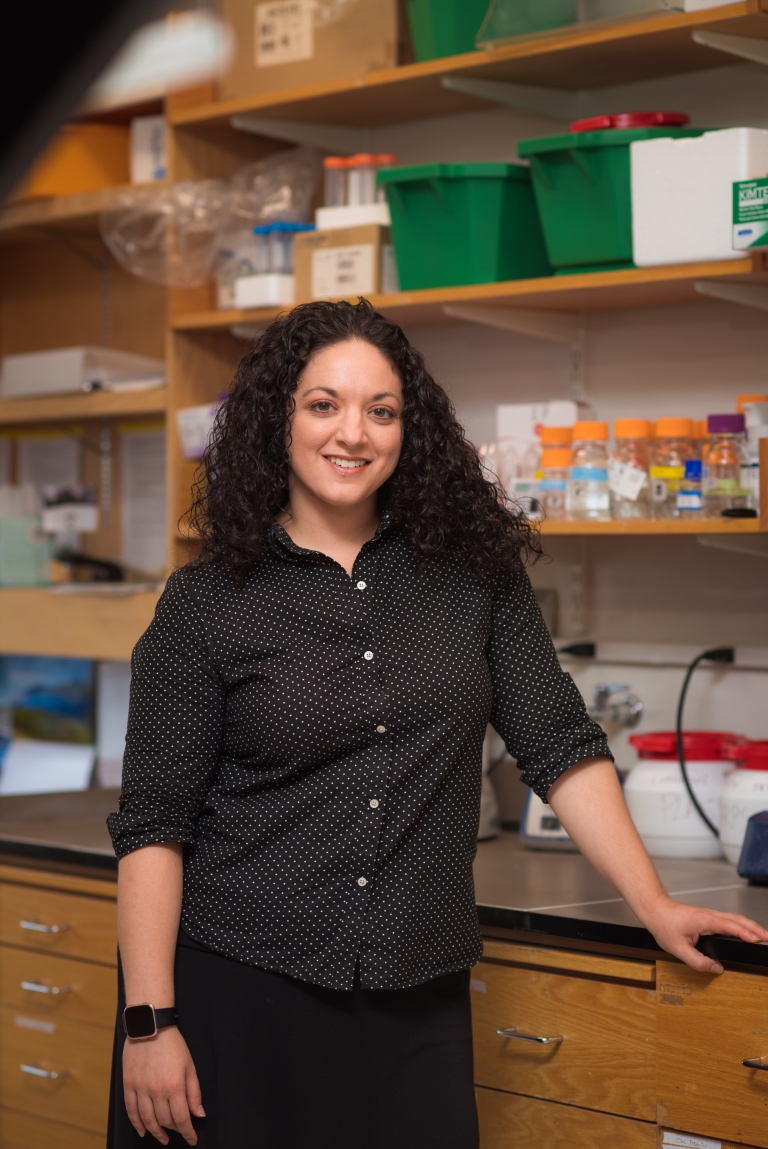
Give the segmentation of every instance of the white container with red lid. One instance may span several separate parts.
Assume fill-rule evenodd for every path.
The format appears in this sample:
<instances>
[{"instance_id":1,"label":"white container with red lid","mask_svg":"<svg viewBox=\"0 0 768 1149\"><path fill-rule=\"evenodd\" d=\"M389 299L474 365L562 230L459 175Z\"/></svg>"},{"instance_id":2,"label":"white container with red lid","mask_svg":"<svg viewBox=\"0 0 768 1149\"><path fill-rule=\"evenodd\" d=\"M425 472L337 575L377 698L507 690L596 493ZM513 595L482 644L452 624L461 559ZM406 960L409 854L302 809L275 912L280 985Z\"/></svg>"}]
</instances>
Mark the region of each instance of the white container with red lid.
<instances>
[{"instance_id":1,"label":"white container with red lid","mask_svg":"<svg viewBox=\"0 0 768 1149\"><path fill-rule=\"evenodd\" d=\"M685 787L678 757L675 731L667 731L631 736L629 740L639 754L639 760L631 770L624 787L625 798L634 823L650 855L659 858L709 859L723 856L720 842L710 831L693 805ZM717 826L719 821L719 799L728 774L734 770L734 763L727 751L744 741L735 734L713 731L689 731L684 733L684 750L689 778L696 797L710 820Z\"/></svg>"},{"instance_id":2,"label":"white container with red lid","mask_svg":"<svg viewBox=\"0 0 768 1149\"><path fill-rule=\"evenodd\" d=\"M746 742L730 749L729 754L736 764L736 769L728 775L720 797L720 833L723 850L728 861L735 865L738 863L745 835L748 820L753 814L768 810L768 741Z\"/></svg>"}]
</instances>

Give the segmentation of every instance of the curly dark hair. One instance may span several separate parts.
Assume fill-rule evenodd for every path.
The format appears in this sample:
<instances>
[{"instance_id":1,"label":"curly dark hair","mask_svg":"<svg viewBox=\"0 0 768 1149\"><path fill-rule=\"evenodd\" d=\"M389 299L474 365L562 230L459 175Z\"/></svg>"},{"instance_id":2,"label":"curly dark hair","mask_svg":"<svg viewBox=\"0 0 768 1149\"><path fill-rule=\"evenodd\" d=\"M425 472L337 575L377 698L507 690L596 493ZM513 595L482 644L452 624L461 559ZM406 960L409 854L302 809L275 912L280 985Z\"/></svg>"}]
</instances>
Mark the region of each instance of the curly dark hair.
<instances>
[{"instance_id":1,"label":"curly dark hair","mask_svg":"<svg viewBox=\"0 0 768 1149\"><path fill-rule=\"evenodd\" d=\"M517 573L527 559L541 554L538 532L519 510L508 505L498 483L489 479L457 420L449 397L428 373L423 359L399 327L361 298L359 302L314 302L301 305L271 323L239 364L227 401L221 407L193 489L193 501L187 522L200 539L199 564L222 562L239 585L271 544L275 518L288 503L289 454L287 430L299 378L313 352L347 340L364 340L379 350L395 368L403 388L403 444L397 467L379 494L394 523L402 526L420 572L437 566L448 556L457 557L483 579L497 572Z\"/></svg>"}]
</instances>

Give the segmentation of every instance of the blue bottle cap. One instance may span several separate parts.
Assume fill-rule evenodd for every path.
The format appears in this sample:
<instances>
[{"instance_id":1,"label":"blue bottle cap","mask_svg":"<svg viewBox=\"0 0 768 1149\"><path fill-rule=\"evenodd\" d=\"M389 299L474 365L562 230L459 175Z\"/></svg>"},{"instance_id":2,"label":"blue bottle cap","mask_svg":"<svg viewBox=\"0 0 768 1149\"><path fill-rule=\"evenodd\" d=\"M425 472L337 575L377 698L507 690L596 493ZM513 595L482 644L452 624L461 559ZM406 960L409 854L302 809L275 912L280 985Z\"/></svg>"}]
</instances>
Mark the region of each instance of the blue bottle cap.
<instances>
[{"instance_id":1,"label":"blue bottle cap","mask_svg":"<svg viewBox=\"0 0 768 1149\"><path fill-rule=\"evenodd\" d=\"M685 468L684 477L688 480L701 480L702 476L702 462L698 459L690 459L685 461Z\"/></svg>"}]
</instances>

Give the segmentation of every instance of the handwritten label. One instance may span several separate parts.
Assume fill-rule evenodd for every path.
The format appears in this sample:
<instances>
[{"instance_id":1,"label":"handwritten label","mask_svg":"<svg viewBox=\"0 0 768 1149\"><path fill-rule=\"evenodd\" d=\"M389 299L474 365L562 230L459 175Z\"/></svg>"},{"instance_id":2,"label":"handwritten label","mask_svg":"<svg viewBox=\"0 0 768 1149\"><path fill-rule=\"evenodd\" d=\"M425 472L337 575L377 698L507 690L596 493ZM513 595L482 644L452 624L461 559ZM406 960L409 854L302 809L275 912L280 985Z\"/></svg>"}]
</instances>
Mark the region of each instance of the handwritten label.
<instances>
[{"instance_id":1,"label":"handwritten label","mask_svg":"<svg viewBox=\"0 0 768 1149\"><path fill-rule=\"evenodd\" d=\"M664 1147L681 1147L681 1149L721 1149L721 1142L705 1138L688 1136L688 1135L673 1133L665 1131L663 1134L663 1139L662 1143Z\"/></svg>"},{"instance_id":2,"label":"handwritten label","mask_svg":"<svg viewBox=\"0 0 768 1149\"><path fill-rule=\"evenodd\" d=\"M312 269L311 284L312 296L316 299L335 298L369 294L377 290L377 286L374 282L374 244L361 244L357 245L316 250L312 254Z\"/></svg>"},{"instance_id":3,"label":"handwritten label","mask_svg":"<svg viewBox=\"0 0 768 1149\"><path fill-rule=\"evenodd\" d=\"M637 501L640 493L647 484L648 479L645 471L629 463L621 462L617 459L611 458L608 463L608 476L610 490L615 494L629 501Z\"/></svg>"},{"instance_id":4,"label":"handwritten label","mask_svg":"<svg viewBox=\"0 0 768 1149\"><path fill-rule=\"evenodd\" d=\"M314 45L313 0L284 0L280 2L257 4L255 11L255 63L257 67L271 66L311 59L314 55Z\"/></svg>"}]
</instances>

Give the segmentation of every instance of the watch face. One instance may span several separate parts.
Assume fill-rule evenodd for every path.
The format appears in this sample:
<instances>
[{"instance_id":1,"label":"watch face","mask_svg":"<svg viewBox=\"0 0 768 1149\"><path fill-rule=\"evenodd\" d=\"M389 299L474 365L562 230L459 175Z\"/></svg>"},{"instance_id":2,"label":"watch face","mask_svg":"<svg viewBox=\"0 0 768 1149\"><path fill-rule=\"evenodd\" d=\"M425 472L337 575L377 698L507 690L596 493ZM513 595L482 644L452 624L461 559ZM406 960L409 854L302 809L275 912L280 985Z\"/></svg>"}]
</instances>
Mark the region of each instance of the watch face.
<instances>
[{"instance_id":1,"label":"watch face","mask_svg":"<svg viewBox=\"0 0 768 1149\"><path fill-rule=\"evenodd\" d=\"M130 1038L144 1038L153 1036L156 1032L155 1016L153 1007L148 1004L135 1005L124 1010L124 1025L126 1033Z\"/></svg>"}]
</instances>

